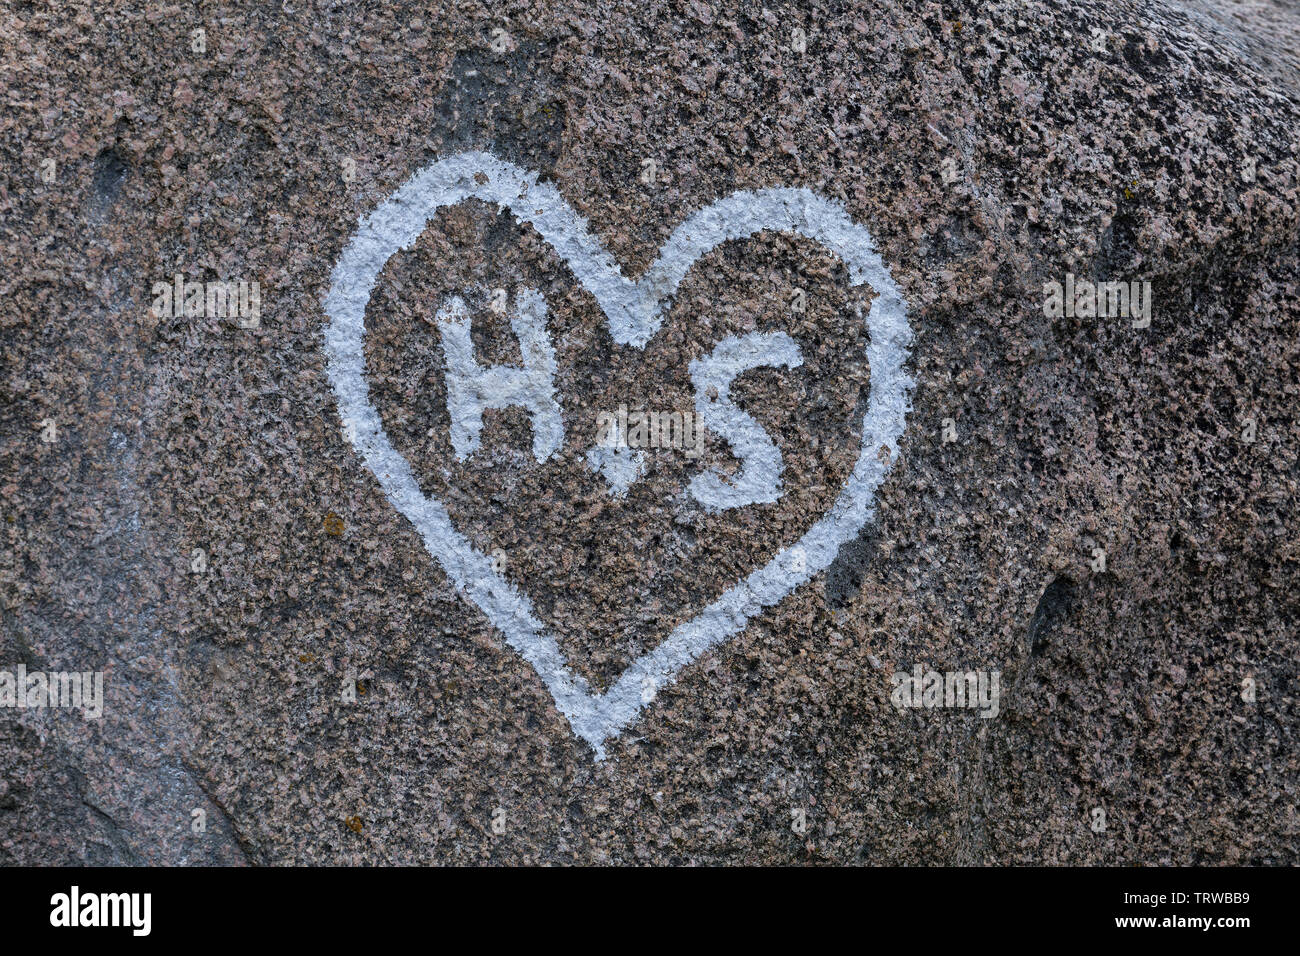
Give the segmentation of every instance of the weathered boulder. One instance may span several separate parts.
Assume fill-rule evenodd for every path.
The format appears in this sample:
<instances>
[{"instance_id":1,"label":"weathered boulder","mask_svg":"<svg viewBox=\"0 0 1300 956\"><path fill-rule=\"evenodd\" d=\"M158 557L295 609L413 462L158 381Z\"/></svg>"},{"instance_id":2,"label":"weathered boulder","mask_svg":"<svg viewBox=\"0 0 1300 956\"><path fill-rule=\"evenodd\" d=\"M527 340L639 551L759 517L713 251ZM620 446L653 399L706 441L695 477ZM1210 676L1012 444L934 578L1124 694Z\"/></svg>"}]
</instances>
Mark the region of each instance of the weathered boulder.
<instances>
[{"instance_id":1,"label":"weathered boulder","mask_svg":"<svg viewBox=\"0 0 1300 956\"><path fill-rule=\"evenodd\" d=\"M1300 18L1282 6L1090 2L720 4L694 0L661 4L378 5L241 6L12 9L0 20L3 286L0 302L0 670L103 672L103 716L50 707L0 708L0 862L449 862L1300 863L1297 663L1300 406ZM950 672L992 708L924 692Z\"/></svg>"}]
</instances>

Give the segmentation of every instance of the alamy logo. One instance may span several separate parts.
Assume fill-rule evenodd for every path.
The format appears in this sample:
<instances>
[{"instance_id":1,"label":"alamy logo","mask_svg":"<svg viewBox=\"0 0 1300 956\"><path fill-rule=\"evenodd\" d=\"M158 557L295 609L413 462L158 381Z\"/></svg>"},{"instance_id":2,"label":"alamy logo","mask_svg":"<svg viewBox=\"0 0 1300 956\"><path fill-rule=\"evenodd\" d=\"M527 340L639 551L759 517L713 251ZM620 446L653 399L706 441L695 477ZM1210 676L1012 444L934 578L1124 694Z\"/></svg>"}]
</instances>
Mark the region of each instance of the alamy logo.
<instances>
[{"instance_id":1,"label":"alamy logo","mask_svg":"<svg viewBox=\"0 0 1300 956\"><path fill-rule=\"evenodd\" d=\"M1132 329L1142 329L1150 326L1152 311L1152 291L1150 281L1114 281L1094 283L1088 280L1077 280L1073 273L1067 273L1064 284L1054 280L1044 284L1044 314L1049 318L1069 317L1092 318L1130 318Z\"/></svg>"},{"instance_id":2,"label":"alamy logo","mask_svg":"<svg viewBox=\"0 0 1300 956\"><path fill-rule=\"evenodd\" d=\"M586 457L587 466L603 475L612 494L617 497L625 496L629 487L641 478L646 468L644 449L677 449L692 459L698 458L704 449L705 439L702 419L697 413L650 409L629 411L627 404L621 404L617 411L600 411L596 413L596 438ZM709 500L707 496L700 501L708 508L718 508L718 500Z\"/></svg>"},{"instance_id":3,"label":"alamy logo","mask_svg":"<svg viewBox=\"0 0 1300 956\"><path fill-rule=\"evenodd\" d=\"M627 404L621 404L616 411L600 411L596 413L596 446L606 448L670 449L681 450L688 458L698 458L704 448L704 431L697 415L691 411L636 409L629 411Z\"/></svg>"},{"instance_id":4,"label":"alamy logo","mask_svg":"<svg viewBox=\"0 0 1300 956\"><path fill-rule=\"evenodd\" d=\"M65 928L88 927L130 927L136 937L148 936L151 931L151 893L81 893L78 886L73 885L69 893L54 894L51 899L50 925Z\"/></svg>"},{"instance_id":5,"label":"alamy logo","mask_svg":"<svg viewBox=\"0 0 1300 956\"><path fill-rule=\"evenodd\" d=\"M154 298L152 310L158 317L197 317L237 319L241 328L252 329L259 328L261 313L261 293L259 281L229 281L187 282L181 274L176 274L172 282L156 282L150 291Z\"/></svg>"},{"instance_id":6,"label":"alamy logo","mask_svg":"<svg viewBox=\"0 0 1300 956\"><path fill-rule=\"evenodd\" d=\"M27 672L25 665L20 663L13 671L0 670L0 706L21 709L64 708L80 708L85 719L100 719L103 711L103 672Z\"/></svg>"},{"instance_id":7,"label":"alamy logo","mask_svg":"<svg viewBox=\"0 0 1300 956\"><path fill-rule=\"evenodd\" d=\"M924 668L921 664L917 664L911 673L899 671L892 675L893 690L890 702L897 708L957 708L978 709L981 718L995 718L1000 710L1000 671L960 671L940 672Z\"/></svg>"},{"instance_id":8,"label":"alamy logo","mask_svg":"<svg viewBox=\"0 0 1300 956\"><path fill-rule=\"evenodd\" d=\"M675 229L643 276L630 280L553 184L489 154L468 151L433 163L420 171L363 220L339 258L325 302L327 369L345 434L395 506L418 529L429 551L467 599L477 605L542 679L573 731L603 759L606 740L619 734L655 696L642 688L662 688L702 654L740 632L755 617L827 568L845 544L875 517L875 494L888 473L907 416L912 379L904 369L912 338L902 294L866 229L852 220L842 205L799 187L736 192L691 215ZM370 398L365 369L366 308L384 265L395 253L413 246L437 211L469 200L495 205L531 227L550 244L601 307L614 343L643 350L662 325L664 313L693 264L721 244L770 231L795 234L818 243L845 263L851 286L869 285L875 294L864 320L871 380L858 459L832 506L795 542L740 579L692 619L682 622L654 648L633 661L602 695L570 668L555 637L540 622L528 595L502 572L507 561L496 561L455 528L444 503L423 493L409 463L394 447ZM483 409L522 404L532 419L535 458L544 462L562 442L564 423L552 386L553 352L542 334L545 305L536 289L518 290L513 327L524 357L523 368L480 366L465 339L463 303L452 297L436 316L449 334L444 341L453 444L458 457L473 453ZM780 453L758 423L731 401L727 387L744 370L764 365L794 367L801 363L798 346L788 334L753 334L727 337L690 366L699 426L724 439L744 465L731 477L707 469L691 481L690 493L712 511L775 500L782 494ZM587 462L603 471L615 495L639 478L633 450L595 445Z\"/></svg>"}]
</instances>

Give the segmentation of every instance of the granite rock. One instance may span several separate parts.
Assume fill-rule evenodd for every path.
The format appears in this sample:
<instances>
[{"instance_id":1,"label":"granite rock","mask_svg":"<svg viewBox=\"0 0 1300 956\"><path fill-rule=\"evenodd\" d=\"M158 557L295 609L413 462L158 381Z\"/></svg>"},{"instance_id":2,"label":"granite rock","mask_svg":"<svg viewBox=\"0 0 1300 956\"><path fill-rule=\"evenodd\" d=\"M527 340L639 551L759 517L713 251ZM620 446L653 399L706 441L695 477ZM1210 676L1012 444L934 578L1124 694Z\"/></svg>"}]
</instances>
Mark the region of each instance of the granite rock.
<instances>
[{"instance_id":1,"label":"granite rock","mask_svg":"<svg viewBox=\"0 0 1300 956\"><path fill-rule=\"evenodd\" d=\"M980 2L627 3L131 5L69 1L54 9L19 2L0 16L0 250L0 670L103 672L103 717L57 708L0 710L0 863L450 863L1299 864L1300 422L1300 15L1287 5L1039 0ZM838 203L870 232L909 306L913 403L871 519L826 570L681 671L597 759L561 714L541 678L453 583L347 440L327 374L324 302L337 261L362 220L428 163L464 150L484 150L553 184L629 276L642 274L686 217L733 192L799 186ZM387 261L367 308L367 376L387 434L468 541L503 563L577 673L598 691L743 576L798 540L829 507L855 464L872 376L860 314L881 290L852 286L843 263L814 241L783 231L725 244L700 259L665 308L663 329L644 351L614 343L598 303L534 228L474 199L439 212L413 246ZM731 393L782 452L781 499L713 513L683 491L703 469L736 475L734 448L710 434L700 457L650 448L644 476L618 498L586 464L601 409L694 410L690 365L726 336L783 331L800 343L803 365L748 372ZM461 461L452 448L438 307L457 290L522 287L544 293L565 427L563 448L542 466L531 455L531 418L519 407L486 412L479 450ZM894 705L895 676L916 668L1000 675L999 713ZM1047 313L1045 285L1149 282L1150 319ZM256 281L258 321L160 307L156 283ZM505 314L475 305L471 339L483 365L526 361Z\"/></svg>"}]
</instances>

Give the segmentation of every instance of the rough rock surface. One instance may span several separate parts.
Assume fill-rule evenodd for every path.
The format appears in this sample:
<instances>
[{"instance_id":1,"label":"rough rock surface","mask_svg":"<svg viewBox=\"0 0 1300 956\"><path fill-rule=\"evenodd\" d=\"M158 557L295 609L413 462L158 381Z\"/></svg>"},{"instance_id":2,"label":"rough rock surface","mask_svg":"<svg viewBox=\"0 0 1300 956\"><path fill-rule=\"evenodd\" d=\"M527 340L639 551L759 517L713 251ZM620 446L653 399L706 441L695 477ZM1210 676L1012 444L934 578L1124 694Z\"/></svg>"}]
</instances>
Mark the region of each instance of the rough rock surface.
<instances>
[{"instance_id":1,"label":"rough rock surface","mask_svg":"<svg viewBox=\"0 0 1300 956\"><path fill-rule=\"evenodd\" d=\"M1300 712L1298 706L1300 363L1300 19L1293 5L1091 2L521 3L104 4L10 4L0 16L0 287L0 669L103 671L103 718L62 710L0 710L0 862L431 863L1300 863ZM536 673L456 589L344 438L325 366L323 301L336 260L362 218L434 158L485 149L552 182L631 276L691 213L734 191L799 185L838 201L871 232L910 306L914 406L872 520L829 569L680 673L598 760L570 730ZM816 521L853 465L870 374L843 266L812 242L780 233L725 245L699 261L645 354L613 346L597 304L531 228L473 201L446 211L384 270L367 314L370 385L392 439L478 547L509 553L508 577L528 593L575 668L597 687ZM736 463L715 439L698 461L656 450L646 479L617 501L583 465L595 411L618 405L690 410L689 365L724 335L784 329L801 342L805 366L747 374L733 392L783 451L786 495L777 503L711 515L681 494L691 474ZM487 413L480 452L461 463L452 455L435 309L455 289L521 283L543 289L557 346L566 445L545 467L531 459L529 420L519 409ZM1001 712L893 707L891 675L915 667L1001 672ZM1152 283L1152 321L1044 315L1044 285L1066 277ZM261 321L156 314L154 282L257 280ZM520 348L503 318L479 309L473 339L483 363L518 364Z\"/></svg>"}]
</instances>

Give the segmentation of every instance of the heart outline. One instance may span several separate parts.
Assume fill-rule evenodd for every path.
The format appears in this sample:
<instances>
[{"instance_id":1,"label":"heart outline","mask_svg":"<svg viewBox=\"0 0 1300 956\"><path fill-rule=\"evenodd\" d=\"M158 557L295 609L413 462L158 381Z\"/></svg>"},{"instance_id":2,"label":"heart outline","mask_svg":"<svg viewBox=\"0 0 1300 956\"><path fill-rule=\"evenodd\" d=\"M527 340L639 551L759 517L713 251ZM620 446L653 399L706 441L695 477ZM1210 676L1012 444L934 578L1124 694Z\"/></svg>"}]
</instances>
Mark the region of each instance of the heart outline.
<instances>
[{"instance_id":1,"label":"heart outline","mask_svg":"<svg viewBox=\"0 0 1300 956\"><path fill-rule=\"evenodd\" d=\"M604 741L619 734L646 706L641 690L648 679L656 689L670 683L698 656L739 633L762 609L774 605L826 568L875 514L875 494L890 469L891 456L879 456L881 446L895 446L905 427L913 382L904 367L912 340L905 302L869 231L851 220L843 206L800 187L735 192L692 214L675 229L641 278L627 279L616 261L557 190L534 174L484 152L470 151L440 159L419 170L361 222L337 261L324 302L327 370L346 436L395 506L419 531L428 551L467 599L481 610L539 676L574 733L591 746L598 761L605 759ZM820 243L846 263L854 287L868 282L877 294L866 317L870 383L861 454L833 505L794 543L731 586L695 617L678 625L658 646L635 659L603 694L593 694L585 678L572 672L555 640L534 615L530 599L492 567L492 561L454 528L447 510L436 497L423 495L406 459L389 442L365 378L365 310L380 272L393 254L413 246L439 208L454 206L472 197L508 210L520 225L532 225L600 304L615 342L643 348L660 325L680 283L696 261L724 241L751 237L765 230L793 233ZM792 557L796 548L804 552L801 569Z\"/></svg>"}]
</instances>

